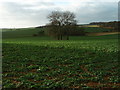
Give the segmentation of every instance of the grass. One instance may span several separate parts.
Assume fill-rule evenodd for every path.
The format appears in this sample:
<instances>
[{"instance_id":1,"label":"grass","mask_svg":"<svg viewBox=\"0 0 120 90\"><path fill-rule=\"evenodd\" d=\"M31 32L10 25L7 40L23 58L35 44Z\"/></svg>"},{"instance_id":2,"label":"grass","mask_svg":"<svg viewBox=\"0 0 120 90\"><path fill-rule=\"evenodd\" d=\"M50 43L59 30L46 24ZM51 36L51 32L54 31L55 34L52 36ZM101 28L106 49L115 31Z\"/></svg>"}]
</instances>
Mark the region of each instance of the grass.
<instances>
[{"instance_id":1,"label":"grass","mask_svg":"<svg viewBox=\"0 0 120 90\"><path fill-rule=\"evenodd\" d=\"M70 40L64 40L60 41L51 39L53 38L45 37L33 37L13 38L9 38L3 39L3 88L19 88L23 89L38 88L120 88L120 66L118 63L118 57L119 53L118 44L118 36L120 35L106 35L104 36L94 36L70 37Z\"/></svg>"},{"instance_id":2,"label":"grass","mask_svg":"<svg viewBox=\"0 0 120 90\"><path fill-rule=\"evenodd\" d=\"M45 28L30 28L32 29L28 28L24 28L26 29L19 29L13 30L15 29L11 30L13 29L9 30L10 29L6 30L2 30L3 32L2 31L3 38L15 38L26 37L30 37L34 35L32 34L39 34L37 33L43 30L45 30Z\"/></svg>"}]
</instances>

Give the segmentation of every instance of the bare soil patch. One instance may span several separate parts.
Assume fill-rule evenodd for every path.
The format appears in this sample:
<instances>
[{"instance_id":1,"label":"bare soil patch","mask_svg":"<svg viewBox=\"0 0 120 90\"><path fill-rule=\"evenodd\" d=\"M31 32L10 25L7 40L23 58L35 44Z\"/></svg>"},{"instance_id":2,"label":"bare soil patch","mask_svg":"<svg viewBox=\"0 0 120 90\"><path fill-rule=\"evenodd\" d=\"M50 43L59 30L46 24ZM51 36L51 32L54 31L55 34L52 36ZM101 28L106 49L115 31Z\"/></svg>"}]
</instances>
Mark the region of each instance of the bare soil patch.
<instances>
[{"instance_id":1,"label":"bare soil patch","mask_svg":"<svg viewBox=\"0 0 120 90\"><path fill-rule=\"evenodd\" d=\"M96 36L107 35L116 34L120 34L120 32L102 32L100 33L89 33L86 35L91 36Z\"/></svg>"}]
</instances>

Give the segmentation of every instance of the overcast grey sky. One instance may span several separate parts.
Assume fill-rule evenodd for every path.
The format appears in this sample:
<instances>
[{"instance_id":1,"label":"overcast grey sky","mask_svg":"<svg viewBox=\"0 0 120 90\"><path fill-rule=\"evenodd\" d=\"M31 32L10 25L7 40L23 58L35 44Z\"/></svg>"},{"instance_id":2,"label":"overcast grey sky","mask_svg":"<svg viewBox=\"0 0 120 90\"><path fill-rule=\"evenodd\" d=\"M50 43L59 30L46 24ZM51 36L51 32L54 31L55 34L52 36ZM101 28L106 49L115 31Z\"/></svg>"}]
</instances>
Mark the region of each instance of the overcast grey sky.
<instances>
[{"instance_id":1,"label":"overcast grey sky","mask_svg":"<svg viewBox=\"0 0 120 90\"><path fill-rule=\"evenodd\" d=\"M49 13L56 10L63 11L70 11L75 13L76 17L77 20L79 24L86 24L91 22L104 21L111 21L118 20L118 1L120 0L0 0L0 28L17 28L22 27L20 28L27 27L31 27L44 25L48 23L48 19L46 18Z\"/></svg>"}]
</instances>

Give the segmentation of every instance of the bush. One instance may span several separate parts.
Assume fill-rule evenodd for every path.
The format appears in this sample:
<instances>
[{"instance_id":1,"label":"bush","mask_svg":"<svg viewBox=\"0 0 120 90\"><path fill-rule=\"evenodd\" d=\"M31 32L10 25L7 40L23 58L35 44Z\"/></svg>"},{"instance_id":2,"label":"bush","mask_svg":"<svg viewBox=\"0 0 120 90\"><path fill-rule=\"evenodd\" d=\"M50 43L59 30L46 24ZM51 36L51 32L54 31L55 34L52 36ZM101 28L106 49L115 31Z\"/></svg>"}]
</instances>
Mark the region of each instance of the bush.
<instances>
[{"instance_id":1,"label":"bush","mask_svg":"<svg viewBox=\"0 0 120 90\"><path fill-rule=\"evenodd\" d=\"M38 36L38 34L33 34L34 37Z\"/></svg>"},{"instance_id":2,"label":"bush","mask_svg":"<svg viewBox=\"0 0 120 90\"><path fill-rule=\"evenodd\" d=\"M39 36L44 35L44 30L42 30L38 32L38 35L41 35Z\"/></svg>"}]
</instances>

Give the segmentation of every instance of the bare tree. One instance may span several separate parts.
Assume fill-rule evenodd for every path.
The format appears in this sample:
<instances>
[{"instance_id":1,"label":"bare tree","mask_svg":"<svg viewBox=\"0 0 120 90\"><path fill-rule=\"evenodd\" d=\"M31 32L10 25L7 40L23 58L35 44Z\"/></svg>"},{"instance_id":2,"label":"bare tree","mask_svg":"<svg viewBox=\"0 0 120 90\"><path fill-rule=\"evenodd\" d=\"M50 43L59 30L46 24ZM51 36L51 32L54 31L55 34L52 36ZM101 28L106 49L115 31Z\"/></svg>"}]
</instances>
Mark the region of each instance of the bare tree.
<instances>
[{"instance_id":1,"label":"bare tree","mask_svg":"<svg viewBox=\"0 0 120 90\"><path fill-rule=\"evenodd\" d=\"M50 14L49 14L47 18L48 18L50 22L50 26L52 27L49 31L49 33L53 33L50 35L57 37L58 40L62 40L63 38L63 36L67 36L67 39L69 39L69 32L70 26L75 25L76 25L75 14L71 12L67 11L63 12L58 11L54 11Z\"/></svg>"}]
</instances>

